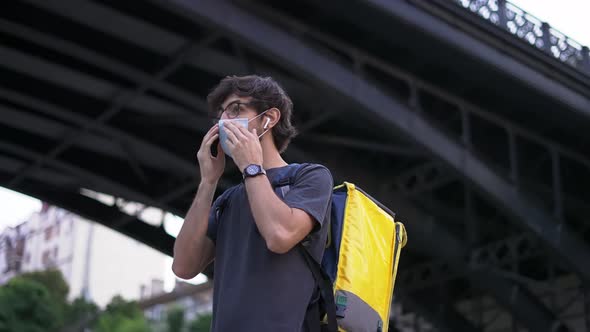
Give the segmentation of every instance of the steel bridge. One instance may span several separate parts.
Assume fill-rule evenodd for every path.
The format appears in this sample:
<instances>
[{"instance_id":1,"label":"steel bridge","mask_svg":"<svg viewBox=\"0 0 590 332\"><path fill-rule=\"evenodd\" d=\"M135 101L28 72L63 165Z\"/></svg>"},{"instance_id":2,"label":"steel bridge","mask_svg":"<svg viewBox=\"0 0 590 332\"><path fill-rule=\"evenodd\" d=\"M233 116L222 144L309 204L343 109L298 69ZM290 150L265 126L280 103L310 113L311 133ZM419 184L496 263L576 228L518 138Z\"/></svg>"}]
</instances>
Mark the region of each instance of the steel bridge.
<instances>
[{"instance_id":1,"label":"steel bridge","mask_svg":"<svg viewBox=\"0 0 590 332\"><path fill-rule=\"evenodd\" d=\"M343 1L197 0L92 1L86 0L24 0L3 3L0 18L0 184L76 212L171 255L174 239L159 225L150 225L124 212L118 204L104 204L85 195L87 189L183 215L189 206L199 181L196 154L202 135L210 126L204 99L211 87L224 75L254 73L274 76L292 96L295 104L295 123L302 132L285 154L286 160L320 162L331 168L336 182L347 180L356 183L394 210L408 228L410 241L402 260L394 300L392 331L590 331L590 153L590 50L505 0L347 0ZM229 166L218 191L240 181L240 174Z\"/></svg>"}]
</instances>

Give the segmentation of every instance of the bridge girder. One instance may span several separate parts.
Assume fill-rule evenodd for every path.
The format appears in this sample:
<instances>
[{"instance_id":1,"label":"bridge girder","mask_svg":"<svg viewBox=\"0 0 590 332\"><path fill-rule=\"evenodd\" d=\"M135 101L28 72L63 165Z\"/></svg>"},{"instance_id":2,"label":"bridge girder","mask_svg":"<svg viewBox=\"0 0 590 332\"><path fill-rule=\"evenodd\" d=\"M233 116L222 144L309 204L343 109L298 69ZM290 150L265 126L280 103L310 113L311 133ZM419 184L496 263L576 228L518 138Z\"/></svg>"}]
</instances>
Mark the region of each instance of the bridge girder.
<instances>
[{"instance_id":1,"label":"bridge girder","mask_svg":"<svg viewBox=\"0 0 590 332\"><path fill-rule=\"evenodd\" d=\"M586 264L586 258L590 256L590 248L573 232L565 225L561 225L552 218L550 213L532 199L521 192L512 184L501 176L472 152L451 139L435 127L418 112L414 112L410 107L384 92L377 87L327 56L322 54L295 37L257 18L227 1L194 1L178 0L166 2L153 0L157 4L193 21L197 24L207 22L227 33L234 35L250 47L262 52L284 66L297 69L319 84L355 102L385 124L391 125L415 141L457 171L505 210L507 214L525 226L539 237L586 280L590 282L590 265Z\"/></svg>"}]
</instances>

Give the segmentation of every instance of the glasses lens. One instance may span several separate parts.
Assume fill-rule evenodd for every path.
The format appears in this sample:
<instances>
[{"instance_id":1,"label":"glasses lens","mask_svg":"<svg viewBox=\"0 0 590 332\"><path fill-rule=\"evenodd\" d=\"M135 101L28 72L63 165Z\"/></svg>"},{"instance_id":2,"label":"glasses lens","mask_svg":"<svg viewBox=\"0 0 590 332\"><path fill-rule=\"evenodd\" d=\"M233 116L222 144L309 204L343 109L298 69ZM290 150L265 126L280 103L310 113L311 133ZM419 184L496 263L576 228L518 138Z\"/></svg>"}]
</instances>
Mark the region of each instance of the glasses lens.
<instances>
[{"instance_id":1,"label":"glasses lens","mask_svg":"<svg viewBox=\"0 0 590 332\"><path fill-rule=\"evenodd\" d=\"M240 103L235 103L230 105L229 105L226 110L227 116L230 118L234 118L238 116L240 112Z\"/></svg>"}]
</instances>

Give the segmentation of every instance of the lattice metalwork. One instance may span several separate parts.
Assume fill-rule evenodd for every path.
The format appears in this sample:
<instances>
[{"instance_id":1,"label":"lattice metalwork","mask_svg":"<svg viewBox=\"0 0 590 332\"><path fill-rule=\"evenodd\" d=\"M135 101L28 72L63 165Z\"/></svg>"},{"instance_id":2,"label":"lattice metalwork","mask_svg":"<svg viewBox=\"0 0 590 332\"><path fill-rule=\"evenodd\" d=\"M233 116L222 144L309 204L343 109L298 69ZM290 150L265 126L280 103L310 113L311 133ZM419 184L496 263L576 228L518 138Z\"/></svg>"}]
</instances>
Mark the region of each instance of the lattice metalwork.
<instances>
[{"instance_id":1,"label":"lattice metalwork","mask_svg":"<svg viewBox=\"0 0 590 332\"><path fill-rule=\"evenodd\" d=\"M498 4L498 0L454 0L466 8L467 8L471 11L478 14L482 17L488 20L497 25L500 24L500 16L501 18L500 9Z\"/></svg>"},{"instance_id":2,"label":"lattice metalwork","mask_svg":"<svg viewBox=\"0 0 590 332\"><path fill-rule=\"evenodd\" d=\"M458 4L492 23L497 26L508 31L512 34L559 60L572 66L590 75L590 51L588 47L584 46L565 35L539 19L505 0L453 0Z\"/></svg>"},{"instance_id":3,"label":"lattice metalwork","mask_svg":"<svg viewBox=\"0 0 590 332\"><path fill-rule=\"evenodd\" d=\"M543 255L544 252L539 243L531 234L520 234L520 235L494 242L473 250L462 262L452 262L443 260L439 261L432 261L414 265L405 269L399 276L399 281L407 291L421 289L463 276L470 271L464 269L462 270L457 268L457 264L467 266L474 269L487 268L503 269L508 265L517 264L523 260Z\"/></svg>"},{"instance_id":4,"label":"lattice metalwork","mask_svg":"<svg viewBox=\"0 0 590 332\"><path fill-rule=\"evenodd\" d=\"M506 28L513 34L522 39L526 40L529 44L534 45L538 48L543 49L545 45L543 37L545 32L543 27L543 22L529 15L529 14L510 4L507 4L500 13L504 15L506 19Z\"/></svg>"}]
</instances>

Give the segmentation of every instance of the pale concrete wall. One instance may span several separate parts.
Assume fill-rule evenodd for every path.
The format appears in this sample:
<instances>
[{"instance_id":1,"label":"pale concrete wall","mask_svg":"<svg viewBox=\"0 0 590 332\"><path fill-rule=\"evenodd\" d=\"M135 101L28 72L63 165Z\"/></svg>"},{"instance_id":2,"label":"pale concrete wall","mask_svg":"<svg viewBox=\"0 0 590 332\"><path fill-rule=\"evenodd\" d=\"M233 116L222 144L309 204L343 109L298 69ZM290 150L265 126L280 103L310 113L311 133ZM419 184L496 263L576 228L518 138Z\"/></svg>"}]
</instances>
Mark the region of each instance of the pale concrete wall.
<instances>
[{"instance_id":1,"label":"pale concrete wall","mask_svg":"<svg viewBox=\"0 0 590 332\"><path fill-rule=\"evenodd\" d=\"M89 298L102 307L109 303L113 296L119 294L127 299L139 299L141 284L151 284L153 279L163 280L165 273L165 255L113 230L99 224L91 222L64 210L54 207L50 207L45 211L33 214L28 222L29 234L25 246L25 253L30 255L29 261L23 264L23 272L42 270L48 268L43 263L43 252L50 252L54 266L61 270L70 287L69 300L73 299L84 295L85 284L87 284ZM59 225L59 232L54 234L48 241L45 236L45 228ZM88 273L87 282L85 277Z\"/></svg>"}]
</instances>

